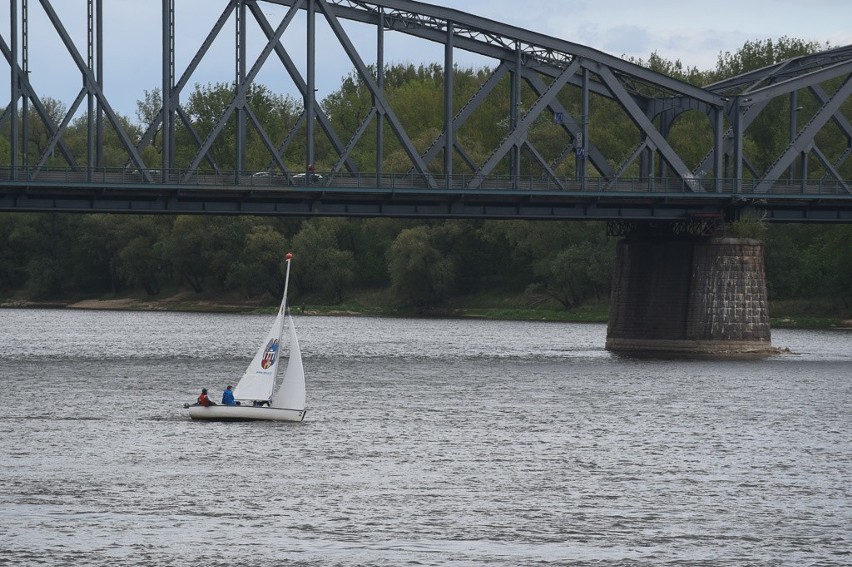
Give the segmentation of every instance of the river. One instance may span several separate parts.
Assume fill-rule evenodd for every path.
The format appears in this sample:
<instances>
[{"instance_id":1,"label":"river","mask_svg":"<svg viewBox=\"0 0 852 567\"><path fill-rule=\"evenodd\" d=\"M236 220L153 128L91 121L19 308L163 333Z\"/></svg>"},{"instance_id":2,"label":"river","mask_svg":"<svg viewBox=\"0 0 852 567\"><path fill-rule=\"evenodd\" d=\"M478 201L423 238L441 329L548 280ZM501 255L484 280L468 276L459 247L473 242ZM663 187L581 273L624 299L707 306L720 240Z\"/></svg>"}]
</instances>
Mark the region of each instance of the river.
<instances>
[{"instance_id":1,"label":"river","mask_svg":"<svg viewBox=\"0 0 852 567\"><path fill-rule=\"evenodd\" d=\"M267 315L4 309L0 311L0 380L4 394L0 464L0 565L306 565L414 565L835 566L852 564L852 331L774 330L773 343L792 352L758 360L636 360L604 351L606 326L555 323L322 317L297 317L308 387L308 414L303 424L191 422L182 407L207 386L215 395L238 379L272 320Z\"/></svg>"}]
</instances>

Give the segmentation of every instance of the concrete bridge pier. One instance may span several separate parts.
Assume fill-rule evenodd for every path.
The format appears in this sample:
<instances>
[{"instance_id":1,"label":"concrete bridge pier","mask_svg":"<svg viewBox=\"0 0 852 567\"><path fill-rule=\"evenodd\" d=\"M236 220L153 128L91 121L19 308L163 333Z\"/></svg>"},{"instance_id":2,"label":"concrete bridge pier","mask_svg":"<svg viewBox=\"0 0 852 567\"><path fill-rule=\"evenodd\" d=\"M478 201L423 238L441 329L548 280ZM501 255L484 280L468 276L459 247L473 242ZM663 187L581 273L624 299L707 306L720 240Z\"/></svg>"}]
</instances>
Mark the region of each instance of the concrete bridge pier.
<instances>
[{"instance_id":1,"label":"concrete bridge pier","mask_svg":"<svg viewBox=\"0 0 852 567\"><path fill-rule=\"evenodd\" d=\"M628 235L618 243L606 344L607 350L636 354L767 355L777 352L771 344L764 262L764 246L759 240L735 238L659 236L661 235Z\"/></svg>"}]
</instances>

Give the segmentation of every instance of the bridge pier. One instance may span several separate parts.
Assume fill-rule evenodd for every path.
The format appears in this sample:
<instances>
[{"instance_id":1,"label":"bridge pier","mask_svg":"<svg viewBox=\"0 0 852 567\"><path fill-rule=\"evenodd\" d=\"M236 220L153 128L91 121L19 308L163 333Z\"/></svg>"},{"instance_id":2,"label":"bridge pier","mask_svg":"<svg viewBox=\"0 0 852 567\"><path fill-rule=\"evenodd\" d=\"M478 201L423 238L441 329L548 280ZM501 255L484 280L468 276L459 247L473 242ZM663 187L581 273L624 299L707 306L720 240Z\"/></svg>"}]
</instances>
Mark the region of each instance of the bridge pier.
<instances>
[{"instance_id":1,"label":"bridge pier","mask_svg":"<svg viewBox=\"0 0 852 567\"><path fill-rule=\"evenodd\" d=\"M778 352L771 345L764 263L764 246L759 240L736 238L652 236L647 235L631 235L618 242L606 344L609 351L641 354L766 355Z\"/></svg>"}]
</instances>

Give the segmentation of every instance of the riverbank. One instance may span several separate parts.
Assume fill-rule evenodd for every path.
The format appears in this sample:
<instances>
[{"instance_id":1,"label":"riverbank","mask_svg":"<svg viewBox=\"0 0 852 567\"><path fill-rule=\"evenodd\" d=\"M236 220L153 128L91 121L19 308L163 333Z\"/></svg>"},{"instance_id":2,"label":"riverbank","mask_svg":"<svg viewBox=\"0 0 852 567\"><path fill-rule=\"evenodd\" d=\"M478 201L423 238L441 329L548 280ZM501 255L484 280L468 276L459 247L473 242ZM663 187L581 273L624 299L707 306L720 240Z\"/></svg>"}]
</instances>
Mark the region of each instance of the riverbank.
<instances>
[{"instance_id":1,"label":"riverbank","mask_svg":"<svg viewBox=\"0 0 852 567\"><path fill-rule=\"evenodd\" d=\"M410 318L421 317L475 318L496 320L541 321L591 323L606 323L608 319L608 304L604 302L583 305L576 309L566 310L541 298L502 296L495 295L471 297L425 313L388 305L385 291L363 292L345 303L330 305L309 301L296 303L292 307L294 312L307 315L397 317ZM23 299L7 299L0 301L0 308L33 308L194 312L229 313L272 313L278 304L266 298L239 299L181 291L170 295L155 298L147 297L118 297L35 301ZM771 328L852 329L852 316L835 307L827 300L796 300L770 303Z\"/></svg>"}]
</instances>

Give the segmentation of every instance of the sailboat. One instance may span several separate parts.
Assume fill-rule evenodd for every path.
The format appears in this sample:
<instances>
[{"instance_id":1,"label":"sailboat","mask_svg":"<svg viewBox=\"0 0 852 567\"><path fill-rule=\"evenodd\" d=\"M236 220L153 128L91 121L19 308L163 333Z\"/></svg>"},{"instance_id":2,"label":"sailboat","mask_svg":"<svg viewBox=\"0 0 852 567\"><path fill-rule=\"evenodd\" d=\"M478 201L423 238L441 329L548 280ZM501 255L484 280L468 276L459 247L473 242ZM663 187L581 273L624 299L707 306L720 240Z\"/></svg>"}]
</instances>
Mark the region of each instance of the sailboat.
<instances>
[{"instance_id":1,"label":"sailboat","mask_svg":"<svg viewBox=\"0 0 852 567\"><path fill-rule=\"evenodd\" d=\"M299 344L293 320L287 312L287 294L292 254L288 253L286 259L285 289L275 321L234 390L234 397L239 405L185 405L190 417L195 420L241 421L260 420L302 422L305 416L306 394L304 372ZM277 387L279 370L282 364L282 345L281 338L288 335L289 355L283 377Z\"/></svg>"}]
</instances>

